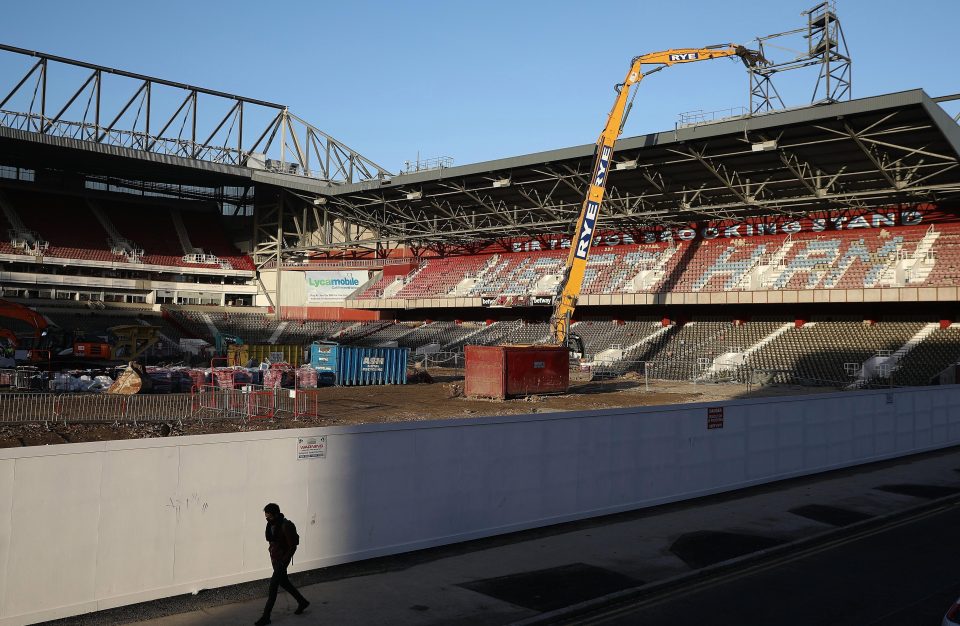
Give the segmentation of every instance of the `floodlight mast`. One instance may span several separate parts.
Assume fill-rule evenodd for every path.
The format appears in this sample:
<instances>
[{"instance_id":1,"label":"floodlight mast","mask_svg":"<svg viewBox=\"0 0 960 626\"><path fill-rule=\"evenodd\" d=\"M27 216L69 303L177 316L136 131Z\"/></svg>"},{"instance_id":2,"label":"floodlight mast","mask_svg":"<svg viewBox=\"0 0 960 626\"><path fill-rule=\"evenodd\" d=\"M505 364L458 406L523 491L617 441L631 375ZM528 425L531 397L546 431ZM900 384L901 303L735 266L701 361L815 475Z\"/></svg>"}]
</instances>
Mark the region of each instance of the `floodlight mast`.
<instances>
[{"instance_id":1,"label":"floodlight mast","mask_svg":"<svg viewBox=\"0 0 960 626\"><path fill-rule=\"evenodd\" d=\"M608 117L607 122L596 143L595 159L588 191L577 220L573 238L550 322L552 342L556 345L569 345L572 349L582 352L582 342L570 333L571 318L579 297L607 183L607 177L612 161L615 144L620 135L630 108L627 103L631 87L639 83L646 75L676 64L696 62L725 57L739 57L748 68L768 63L760 53L735 44L724 44L699 48L683 48L651 53L635 57L623 83L616 85L617 96ZM652 70L642 71L645 65L656 65Z\"/></svg>"}]
</instances>

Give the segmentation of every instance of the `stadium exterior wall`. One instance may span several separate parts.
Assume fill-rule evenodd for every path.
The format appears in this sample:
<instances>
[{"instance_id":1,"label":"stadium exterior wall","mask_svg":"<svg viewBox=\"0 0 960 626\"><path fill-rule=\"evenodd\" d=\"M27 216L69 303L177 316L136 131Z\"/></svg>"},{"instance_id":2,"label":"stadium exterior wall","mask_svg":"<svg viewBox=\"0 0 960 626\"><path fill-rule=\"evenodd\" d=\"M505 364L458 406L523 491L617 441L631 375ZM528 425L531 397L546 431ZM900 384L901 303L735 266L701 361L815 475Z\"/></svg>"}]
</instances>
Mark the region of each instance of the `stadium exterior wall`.
<instances>
[{"instance_id":1,"label":"stadium exterior wall","mask_svg":"<svg viewBox=\"0 0 960 626\"><path fill-rule=\"evenodd\" d=\"M960 385L568 413L225 434L31 447L0 450L0 507L10 513L0 517L0 625L30 623L267 577L270 573L263 535L262 505L275 500L298 525L302 541L292 570L304 570L660 504L960 444ZM325 437L323 456L304 439Z\"/></svg>"}]
</instances>

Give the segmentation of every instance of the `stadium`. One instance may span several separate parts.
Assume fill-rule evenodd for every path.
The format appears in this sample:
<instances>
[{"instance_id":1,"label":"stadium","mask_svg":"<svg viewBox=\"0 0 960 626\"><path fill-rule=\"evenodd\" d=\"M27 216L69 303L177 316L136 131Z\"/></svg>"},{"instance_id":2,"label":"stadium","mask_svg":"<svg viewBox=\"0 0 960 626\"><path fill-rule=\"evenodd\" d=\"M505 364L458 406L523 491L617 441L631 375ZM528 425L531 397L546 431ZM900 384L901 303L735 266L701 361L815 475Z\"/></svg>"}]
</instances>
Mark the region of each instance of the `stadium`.
<instances>
[{"instance_id":1,"label":"stadium","mask_svg":"<svg viewBox=\"0 0 960 626\"><path fill-rule=\"evenodd\" d=\"M552 317L566 287L601 149L590 144L458 166L442 158L412 163L402 172L390 172L280 104L1 44L0 56L20 70L0 78L0 345L7 349L0 373L0 423L4 447L156 436L160 433L202 434L384 422L383 403L403 397L407 419L433 419L526 412L530 404L462 401L467 346L557 346ZM845 43L831 4L809 13L808 36L822 44L802 62L829 79L807 107L784 108L771 84L790 66L747 67L752 106L739 114L689 117L663 132L620 138L605 168L605 197L568 324L583 345L569 354L570 389L552 398L530 391L549 411L610 409L696 399L874 393L873 398L960 383L960 124L941 106L960 98L914 90L853 99ZM190 583L127 590L92 607L9 609L5 615L49 619L190 590ZM315 359L319 345L365 355L357 371L325 378ZM128 362L139 361L135 392L110 395ZM232 583L257 577L249 568L191 579ZM372 357L377 367L401 358L394 373L367 377ZM625 384L657 393L604 399ZM492 526L521 530L535 524L523 519ZM631 508L614 502L593 507L603 513ZM581 509L555 514L560 521L586 516ZM324 556L308 562L316 567L345 560ZM440 540L419 538L408 545L430 547ZM823 468L855 463L836 459Z\"/></svg>"}]
</instances>

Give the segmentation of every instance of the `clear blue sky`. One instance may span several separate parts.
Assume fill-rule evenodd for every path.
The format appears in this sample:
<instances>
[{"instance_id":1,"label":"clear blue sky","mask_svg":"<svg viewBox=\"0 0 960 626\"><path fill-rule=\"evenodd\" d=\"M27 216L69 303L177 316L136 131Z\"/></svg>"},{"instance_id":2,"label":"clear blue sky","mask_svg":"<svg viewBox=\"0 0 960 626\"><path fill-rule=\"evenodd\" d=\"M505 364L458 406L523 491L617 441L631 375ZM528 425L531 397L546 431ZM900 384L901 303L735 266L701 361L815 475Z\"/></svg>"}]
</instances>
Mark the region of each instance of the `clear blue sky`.
<instances>
[{"instance_id":1,"label":"clear blue sky","mask_svg":"<svg viewBox=\"0 0 960 626\"><path fill-rule=\"evenodd\" d=\"M603 3L594 1L541 0L427 1L274 2L171 0L161 2L34 0L6 5L0 42L289 105L292 111L395 173L407 159L452 156L457 165L594 142L613 99L612 84L622 81L632 55L664 49L732 42L748 44L753 38L802 26L801 12L815 4L812 0L748 0ZM951 59L960 20L960 2L949 0L840 0L838 10L852 57L854 98L921 87L934 96L960 92L960 76ZM673 129L678 113L697 109L714 110L746 105L748 88L745 72L736 62L721 60L667 69L644 80L623 136ZM814 81L814 73L784 74L778 85L791 106L807 103ZM0 66L0 89L11 80L10 70Z\"/></svg>"}]
</instances>

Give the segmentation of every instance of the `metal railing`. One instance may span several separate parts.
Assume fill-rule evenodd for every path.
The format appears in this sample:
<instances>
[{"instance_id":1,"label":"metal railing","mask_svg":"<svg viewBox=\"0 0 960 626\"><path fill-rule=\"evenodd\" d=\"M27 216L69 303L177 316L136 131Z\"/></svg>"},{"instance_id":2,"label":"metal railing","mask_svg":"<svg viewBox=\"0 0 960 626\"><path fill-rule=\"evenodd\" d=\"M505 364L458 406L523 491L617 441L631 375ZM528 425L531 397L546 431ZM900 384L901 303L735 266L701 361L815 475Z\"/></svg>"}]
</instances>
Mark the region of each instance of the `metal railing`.
<instances>
[{"instance_id":1,"label":"metal railing","mask_svg":"<svg viewBox=\"0 0 960 626\"><path fill-rule=\"evenodd\" d=\"M89 393L2 393L0 397L0 423L127 423L180 421L193 418L190 396L185 394L176 394L129 396Z\"/></svg>"},{"instance_id":2,"label":"metal railing","mask_svg":"<svg viewBox=\"0 0 960 626\"><path fill-rule=\"evenodd\" d=\"M107 423L176 422L180 423L190 420L224 419L245 421L258 419L318 417L326 415L322 407L329 401L314 389L269 388L260 385L244 384L235 388L210 385L195 387L191 393L134 395L128 396L99 393L0 393L0 423L11 424L40 423Z\"/></svg>"},{"instance_id":3,"label":"metal railing","mask_svg":"<svg viewBox=\"0 0 960 626\"><path fill-rule=\"evenodd\" d=\"M429 373L432 369L435 375L440 371L445 375L458 376L465 375L465 358L463 352L444 351L433 353L412 356L412 362L408 363L408 367L421 367Z\"/></svg>"}]
</instances>

